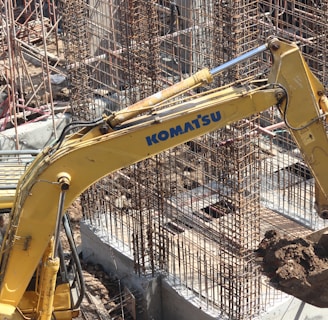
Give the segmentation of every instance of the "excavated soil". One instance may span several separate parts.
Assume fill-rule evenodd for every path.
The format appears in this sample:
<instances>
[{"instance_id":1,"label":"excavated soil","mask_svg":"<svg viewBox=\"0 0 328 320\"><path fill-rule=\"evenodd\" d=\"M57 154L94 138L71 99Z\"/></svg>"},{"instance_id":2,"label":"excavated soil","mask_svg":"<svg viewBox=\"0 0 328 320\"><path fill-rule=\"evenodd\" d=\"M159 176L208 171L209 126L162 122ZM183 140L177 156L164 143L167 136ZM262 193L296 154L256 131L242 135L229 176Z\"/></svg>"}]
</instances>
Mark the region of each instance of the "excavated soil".
<instances>
[{"instance_id":1,"label":"excavated soil","mask_svg":"<svg viewBox=\"0 0 328 320\"><path fill-rule=\"evenodd\" d=\"M328 244L324 237L317 242L314 242L306 238L294 238L287 236L282 236L276 230L271 230L266 232L265 236L259 245L257 253L262 259L263 272L270 278L271 284L277 288L306 302L319 307L328 307L328 290L327 286L328 274Z\"/></svg>"}]
</instances>

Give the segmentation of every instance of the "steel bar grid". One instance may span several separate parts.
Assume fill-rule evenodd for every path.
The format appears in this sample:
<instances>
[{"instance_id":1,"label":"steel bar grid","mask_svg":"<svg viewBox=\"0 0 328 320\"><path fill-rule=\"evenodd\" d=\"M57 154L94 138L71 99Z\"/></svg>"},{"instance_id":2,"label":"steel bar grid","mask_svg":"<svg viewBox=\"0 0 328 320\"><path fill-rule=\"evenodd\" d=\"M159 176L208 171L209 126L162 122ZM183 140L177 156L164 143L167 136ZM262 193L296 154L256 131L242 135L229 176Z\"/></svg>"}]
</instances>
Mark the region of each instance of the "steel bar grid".
<instances>
[{"instance_id":1,"label":"steel bar grid","mask_svg":"<svg viewBox=\"0 0 328 320\"><path fill-rule=\"evenodd\" d=\"M59 20L57 19L54 1L5 1L0 1L0 53L1 57L0 64L0 127L1 131L13 127L16 131L16 148L20 149L21 145L18 133L20 124L29 122L32 117L35 122L51 115L54 120L54 107L53 86L51 82L51 76L61 74L59 64L62 54L58 31ZM54 133L56 137L56 127L53 122Z\"/></svg>"},{"instance_id":2,"label":"steel bar grid","mask_svg":"<svg viewBox=\"0 0 328 320\"><path fill-rule=\"evenodd\" d=\"M313 180L296 149L277 112L271 109L262 114L253 116L112 174L97 183L81 196L84 219L105 234L109 242L133 258L135 272L141 276L164 274L185 295L194 295L202 302L203 311L214 310L225 319L254 319L285 296L268 286L252 254L267 228L277 228L293 234L304 234L308 228L316 229L320 224L313 212ZM69 92L69 105L74 119L91 120L107 112L118 110L186 77L202 68L217 66L263 44L267 36L274 34L298 42L310 66L320 80L327 84L328 48L328 0L308 2L302 0L262 1L149 0L31 1L14 2L0 0L1 18L0 24L1 84L0 91L13 98L0 102L1 125L4 130L10 120L17 129L22 121L20 105L23 98L26 105L40 108L46 102L37 98L45 95L53 113L56 96L52 95L53 85L49 80L52 75L66 76ZM220 86L248 77L265 75L267 58L265 54L250 59L220 73L212 86ZM27 72L30 58L37 59L42 67L42 74L32 75ZM195 92L187 92L185 99ZM17 149L22 146L17 139Z\"/></svg>"},{"instance_id":3,"label":"steel bar grid","mask_svg":"<svg viewBox=\"0 0 328 320\"><path fill-rule=\"evenodd\" d=\"M252 319L284 296L266 285L255 262L253 252L268 224L263 222L263 212L271 212L263 208L279 209L287 216L291 214L284 206L295 207L299 212L295 215L309 216L302 208L312 197L312 181L308 181L302 190L294 180L300 178L300 171L294 177L286 175L284 170L276 172L275 162L286 156L286 166L291 165L293 157L290 151L282 152L277 146L283 143L292 145L289 138L274 132L270 135L262 134L266 126L270 126L277 119L269 112L260 117L255 115L217 132L202 137L111 175L83 196L85 219L105 230L111 243L117 242L130 251L134 260L135 272L141 275L163 273L181 288L186 288L185 294L195 294L209 309L214 308L230 319ZM200 1L113 1L89 3L92 19L90 19L91 51L95 57L107 56L91 66L93 71L91 76L94 92L101 92L112 110L120 109L204 67L211 67L229 60L264 43L266 37L271 33L280 35L284 28L283 15L269 17L283 21L268 24L268 14L264 9L266 2L250 1L218 2ZM216 85L225 85L229 82L263 73L266 67L261 61L261 57L255 57L221 73L216 80ZM316 56L309 62L320 77L322 65L327 65L327 61ZM289 31L288 38L299 41L300 30ZM279 200L272 197L277 195L275 182L279 180L281 191ZM311 44L309 39L302 44L307 58L312 58L306 51ZM318 46L312 46L310 50L320 51ZM312 30L311 41L318 30ZM296 8L291 14L298 15ZM327 30L320 29L320 35ZM112 19L106 19L108 13Z\"/></svg>"}]
</instances>

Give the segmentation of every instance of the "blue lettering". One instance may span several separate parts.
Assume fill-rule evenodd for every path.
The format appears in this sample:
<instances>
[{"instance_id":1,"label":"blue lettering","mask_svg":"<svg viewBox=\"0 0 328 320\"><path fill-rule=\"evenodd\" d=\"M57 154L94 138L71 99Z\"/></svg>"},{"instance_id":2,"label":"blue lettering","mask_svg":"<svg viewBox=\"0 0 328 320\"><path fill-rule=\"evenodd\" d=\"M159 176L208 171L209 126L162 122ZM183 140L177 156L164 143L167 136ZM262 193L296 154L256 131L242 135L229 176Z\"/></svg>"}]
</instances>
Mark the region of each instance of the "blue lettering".
<instances>
[{"instance_id":1,"label":"blue lettering","mask_svg":"<svg viewBox=\"0 0 328 320\"><path fill-rule=\"evenodd\" d=\"M186 122L184 128L184 133L188 133L186 132L190 131L194 130L194 128L190 122Z\"/></svg>"},{"instance_id":2,"label":"blue lettering","mask_svg":"<svg viewBox=\"0 0 328 320\"><path fill-rule=\"evenodd\" d=\"M213 122L218 122L221 118L221 116L220 111L215 112L217 113L211 113L210 115Z\"/></svg>"},{"instance_id":3,"label":"blue lettering","mask_svg":"<svg viewBox=\"0 0 328 320\"><path fill-rule=\"evenodd\" d=\"M196 129L200 128L200 125L199 118L201 118L201 115L199 115L198 114L197 119L192 120L191 122L195 125Z\"/></svg>"},{"instance_id":4,"label":"blue lettering","mask_svg":"<svg viewBox=\"0 0 328 320\"><path fill-rule=\"evenodd\" d=\"M158 139L162 141L164 141L168 139L169 137L169 132L167 131L163 131L165 130L161 131L158 133Z\"/></svg>"},{"instance_id":5,"label":"blue lettering","mask_svg":"<svg viewBox=\"0 0 328 320\"><path fill-rule=\"evenodd\" d=\"M182 127L179 125L174 128L170 128L170 137L173 138L175 136L177 136L184 133Z\"/></svg>"},{"instance_id":6,"label":"blue lettering","mask_svg":"<svg viewBox=\"0 0 328 320\"><path fill-rule=\"evenodd\" d=\"M158 143L159 142L156 138L156 134L151 135L153 136L147 136L146 139L148 146L150 146L154 143Z\"/></svg>"},{"instance_id":7,"label":"blue lettering","mask_svg":"<svg viewBox=\"0 0 328 320\"><path fill-rule=\"evenodd\" d=\"M159 143L161 141L165 141L170 138L174 138L174 137L202 127L203 126L208 126L213 122L217 122L221 120L221 114L219 110L208 115L203 115L199 114L196 119L194 119L189 122L185 122L183 126L179 125L172 127L167 130L163 130L159 132L146 137L146 141L149 146Z\"/></svg>"},{"instance_id":8,"label":"blue lettering","mask_svg":"<svg viewBox=\"0 0 328 320\"><path fill-rule=\"evenodd\" d=\"M202 125L205 126L209 125L211 121L209 117L209 115L206 115L202 117Z\"/></svg>"}]
</instances>

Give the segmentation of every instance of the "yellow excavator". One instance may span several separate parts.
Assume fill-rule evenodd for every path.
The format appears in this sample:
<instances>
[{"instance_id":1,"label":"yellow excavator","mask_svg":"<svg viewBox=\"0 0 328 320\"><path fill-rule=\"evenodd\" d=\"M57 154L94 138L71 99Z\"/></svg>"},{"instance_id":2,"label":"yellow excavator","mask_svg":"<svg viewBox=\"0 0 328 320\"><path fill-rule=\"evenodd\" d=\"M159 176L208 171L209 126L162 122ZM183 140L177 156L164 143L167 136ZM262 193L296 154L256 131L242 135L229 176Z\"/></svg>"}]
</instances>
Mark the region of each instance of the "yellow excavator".
<instances>
[{"instance_id":1,"label":"yellow excavator","mask_svg":"<svg viewBox=\"0 0 328 320\"><path fill-rule=\"evenodd\" d=\"M327 176L328 142L325 124L327 117L328 105L323 86L312 73L295 43L270 36L265 44L241 56L211 70L204 69L185 79L124 109L105 116L92 122L73 122L67 125L58 140L38 154L18 181L16 191L0 190L0 209L10 209L9 223L2 244L0 255L0 319L13 319L68 320L77 316L81 295L76 298L71 292L72 282L68 277L62 277L59 233L64 212L80 194L96 181L114 171L147 158L206 133L261 112L273 106L278 108L316 182L315 207L321 218L328 218L328 181ZM208 85L218 73L267 50L271 52L271 68L268 78L255 81L244 81L237 84L203 92L187 99L179 98L201 86Z\"/></svg>"}]
</instances>

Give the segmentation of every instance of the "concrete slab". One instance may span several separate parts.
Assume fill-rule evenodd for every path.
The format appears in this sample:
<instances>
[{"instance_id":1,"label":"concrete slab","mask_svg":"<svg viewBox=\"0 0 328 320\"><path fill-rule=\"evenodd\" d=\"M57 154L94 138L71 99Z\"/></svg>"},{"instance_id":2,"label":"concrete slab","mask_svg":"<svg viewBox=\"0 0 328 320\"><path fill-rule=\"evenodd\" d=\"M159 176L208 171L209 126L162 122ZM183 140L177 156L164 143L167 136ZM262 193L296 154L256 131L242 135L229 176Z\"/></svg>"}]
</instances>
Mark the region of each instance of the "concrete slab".
<instances>
[{"instance_id":1,"label":"concrete slab","mask_svg":"<svg viewBox=\"0 0 328 320\"><path fill-rule=\"evenodd\" d=\"M255 320L323 320L328 319L328 309L317 308L317 307L307 304L295 298L291 298L279 305L276 305L258 318Z\"/></svg>"}]
</instances>

